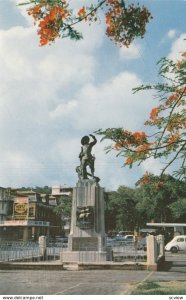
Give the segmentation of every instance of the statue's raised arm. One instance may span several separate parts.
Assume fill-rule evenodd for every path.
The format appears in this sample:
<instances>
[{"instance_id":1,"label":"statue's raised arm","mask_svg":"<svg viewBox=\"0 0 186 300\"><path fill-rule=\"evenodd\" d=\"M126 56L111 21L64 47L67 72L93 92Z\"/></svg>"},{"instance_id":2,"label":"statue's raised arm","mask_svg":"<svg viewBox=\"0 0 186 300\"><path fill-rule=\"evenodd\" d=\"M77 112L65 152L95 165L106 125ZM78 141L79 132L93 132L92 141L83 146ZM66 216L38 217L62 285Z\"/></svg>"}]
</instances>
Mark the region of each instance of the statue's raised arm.
<instances>
[{"instance_id":1,"label":"statue's raised arm","mask_svg":"<svg viewBox=\"0 0 186 300\"><path fill-rule=\"evenodd\" d=\"M88 136L91 136L93 140L90 144L93 146L97 143L97 140L95 136L91 134Z\"/></svg>"}]
</instances>

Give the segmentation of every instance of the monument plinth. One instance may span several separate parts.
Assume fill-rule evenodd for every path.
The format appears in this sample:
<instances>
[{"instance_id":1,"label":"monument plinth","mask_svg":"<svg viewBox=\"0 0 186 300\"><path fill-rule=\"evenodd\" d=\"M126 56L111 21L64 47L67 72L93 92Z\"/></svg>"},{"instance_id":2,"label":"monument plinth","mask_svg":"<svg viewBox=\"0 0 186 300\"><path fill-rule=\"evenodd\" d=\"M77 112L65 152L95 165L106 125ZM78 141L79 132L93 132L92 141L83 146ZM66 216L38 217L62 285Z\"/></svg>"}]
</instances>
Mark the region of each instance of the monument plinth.
<instances>
[{"instance_id":1,"label":"monument plinth","mask_svg":"<svg viewBox=\"0 0 186 300\"><path fill-rule=\"evenodd\" d=\"M61 260L65 262L75 262L79 261L90 262L106 261L107 259L104 214L104 189L99 184L99 178L94 176L94 165L95 157L90 153L93 146L97 142L95 136L90 135L93 139L93 141L89 143L89 137L87 136L83 137L81 141L82 146L81 151L79 156L80 158L81 165L76 168L79 179L76 185L73 189L72 214L71 217L71 229L68 238L68 246L67 250L61 252ZM87 167L89 166L91 173L87 173Z\"/></svg>"}]
</instances>

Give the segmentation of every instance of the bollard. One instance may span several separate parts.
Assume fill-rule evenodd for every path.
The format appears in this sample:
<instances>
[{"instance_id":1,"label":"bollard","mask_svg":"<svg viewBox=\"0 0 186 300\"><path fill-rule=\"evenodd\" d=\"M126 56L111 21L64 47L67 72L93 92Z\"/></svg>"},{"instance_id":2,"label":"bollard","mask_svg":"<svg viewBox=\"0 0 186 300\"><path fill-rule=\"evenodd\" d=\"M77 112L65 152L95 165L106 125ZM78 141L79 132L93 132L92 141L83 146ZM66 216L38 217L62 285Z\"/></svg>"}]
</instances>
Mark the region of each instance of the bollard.
<instances>
[{"instance_id":1,"label":"bollard","mask_svg":"<svg viewBox=\"0 0 186 300\"><path fill-rule=\"evenodd\" d=\"M165 246L164 243L164 236L162 235L160 235L156 238L158 238L158 241L160 245L160 251L159 255L161 256L165 256L165 252L164 247Z\"/></svg>"},{"instance_id":2,"label":"bollard","mask_svg":"<svg viewBox=\"0 0 186 300\"><path fill-rule=\"evenodd\" d=\"M42 260L46 260L46 236L40 236L39 239L39 255L41 255L42 259Z\"/></svg>"},{"instance_id":3,"label":"bollard","mask_svg":"<svg viewBox=\"0 0 186 300\"><path fill-rule=\"evenodd\" d=\"M160 267L164 264L165 260L165 256L164 241L164 236L162 235L158 235L157 237L157 241L159 246L158 261L158 268L162 268Z\"/></svg>"},{"instance_id":4,"label":"bollard","mask_svg":"<svg viewBox=\"0 0 186 300\"><path fill-rule=\"evenodd\" d=\"M148 235L146 239L147 239L147 269L153 271L157 271L157 243L156 238L152 235Z\"/></svg>"}]
</instances>

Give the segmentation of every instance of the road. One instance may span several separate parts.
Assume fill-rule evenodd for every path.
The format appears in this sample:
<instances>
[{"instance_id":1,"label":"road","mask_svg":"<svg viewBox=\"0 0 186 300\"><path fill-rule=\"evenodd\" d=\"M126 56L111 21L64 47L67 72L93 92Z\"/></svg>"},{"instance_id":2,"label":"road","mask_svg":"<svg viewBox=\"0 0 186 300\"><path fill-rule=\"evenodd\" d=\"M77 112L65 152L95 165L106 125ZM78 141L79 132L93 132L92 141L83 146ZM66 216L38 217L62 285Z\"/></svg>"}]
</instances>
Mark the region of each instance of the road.
<instances>
[{"instance_id":1,"label":"road","mask_svg":"<svg viewBox=\"0 0 186 300\"><path fill-rule=\"evenodd\" d=\"M97 271L45 271L47 272L39 271L20 271L0 271L0 288L1 294L17 294L21 295L25 294L54 295L112 295L127 294L134 285L139 279L143 280L151 273L147 272L143 272L139 271L137 278L134 271L103 271L105 270Z\"/></svg>"},{"instance_id":2,"label":"road","mask_svg":"<svg viewBox=\"0 0 186 300\"><path fill-rule=\"evenodd\" d=\"M116 295L129 294L135 287L139 283L146 280L155 281L185 280L186 273L170 272L159 272L122 270L106 270L76 271L34 271L30 270L26 271L18 270L8 270L4 271L0 270L0 291L2 295Z\"/></svg>"},{"instance_id":3,"label":"road","mask_svg":"<svg viewBox=\"0 0 186 300\"><path fill-rule=\"evenodd\" d=\"M167 271L172 272L174 272L185 273L186 276L186 252L186 251L182 251L184 252L179 252L174 254L169 252L166 252L165 255L166 262L168 262L167 267Z\"/></svg>"},{"instance_id":4,"label":"road","mask_svg":"<svg viewBox=\"0 0 186 300\"><path fill-rule=\"evenodd\" d=\"M80 271L55 271L27 270L29 271L21 270L0 270L0 291L1 295L123 295L130 294L137 284L143 281L167 281L178 280L185 281L186 277L186 253L180 253L174 254L166 253L166 260L170 262L170 267L168 271L155 272L147 271L117 270L102 270Z\"/></svg>"}]
</instances>

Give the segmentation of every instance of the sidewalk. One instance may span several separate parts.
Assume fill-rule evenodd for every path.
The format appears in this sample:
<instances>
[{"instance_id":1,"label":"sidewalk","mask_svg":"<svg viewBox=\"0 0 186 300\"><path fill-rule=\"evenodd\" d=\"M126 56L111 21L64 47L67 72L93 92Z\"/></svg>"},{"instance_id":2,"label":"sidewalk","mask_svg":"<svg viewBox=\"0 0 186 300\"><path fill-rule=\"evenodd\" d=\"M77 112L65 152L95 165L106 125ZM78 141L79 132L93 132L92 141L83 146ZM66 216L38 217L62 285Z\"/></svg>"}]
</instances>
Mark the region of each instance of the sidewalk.
<instances>
[{"instance_id":1,"label":"sidewalk","mask_svg":"<svg viewBox=\"0 0 186 300\"><path fill-rule=\"evenodd\" d=\"M111 261L97 263L87 262L63 262L59 260L54 260L56 261L51 261L29 262L0 262L0 270L54 270L74 270L78 271L83 270L147 270L147 266L146 262L133 262L129 261L123 262L109 262Z\"/></svg>"}]
</instances>

